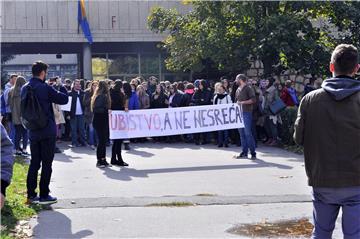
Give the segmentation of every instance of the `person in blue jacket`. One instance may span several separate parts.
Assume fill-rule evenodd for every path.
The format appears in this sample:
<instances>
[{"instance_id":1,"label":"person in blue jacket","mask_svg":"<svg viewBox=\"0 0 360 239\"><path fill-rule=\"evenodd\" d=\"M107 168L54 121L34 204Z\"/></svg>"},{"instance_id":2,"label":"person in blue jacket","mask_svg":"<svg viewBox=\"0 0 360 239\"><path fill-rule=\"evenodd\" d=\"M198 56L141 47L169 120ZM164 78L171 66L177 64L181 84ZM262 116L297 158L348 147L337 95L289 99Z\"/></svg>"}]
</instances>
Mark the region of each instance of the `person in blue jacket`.
<instances>
[{"instance_id":1,"label":"person in blue jacket","mask_svg":"<svg viewBox=\"0 0 360 239\"><path fill-rule=\"evenodd\" d=\"M45 83L48 67L48 65L41 61L38 61L32 64L32 72L33 76L28 83L23 86L21 92L21 99L27 95L27 86L30 85L33 90L42 110L48 119L47 125L43 128L35 130L29 130L30 145L31 153L31 159L27 177L27 190L28 202L31 203L48 204L57 202L57 198L53 197L49 195L49 187L52 171L52 164L54 156L56 137L56 127L52 103L63 105L68 103L68 94L65 88L62 86L57 90ZM38 173L41 165L40 192L40 197L38 197L36 192Z\"/></svg>"}]
</instances>

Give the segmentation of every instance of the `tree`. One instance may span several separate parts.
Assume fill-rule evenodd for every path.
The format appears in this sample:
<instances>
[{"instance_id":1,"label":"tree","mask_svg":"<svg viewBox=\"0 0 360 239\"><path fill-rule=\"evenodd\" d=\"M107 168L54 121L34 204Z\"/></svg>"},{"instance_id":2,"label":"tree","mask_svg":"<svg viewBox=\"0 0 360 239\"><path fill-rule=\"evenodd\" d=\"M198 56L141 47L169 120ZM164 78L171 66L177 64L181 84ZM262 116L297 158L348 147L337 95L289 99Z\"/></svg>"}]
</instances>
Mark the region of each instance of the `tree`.
<instances>
[{"instance_id":1,"label":"tree","mask_svg":"<svg viewBox=\"0 0 360 239\"><path fill-rule=\"evenodd\" d=\"M204 68L203 62L210 62L220 70L236 73L249 68L251 60L260 59L264 65L264 75L280 74L285 69L295 69L305 74L322 75L327 74L327 66L331 51L337 42L332 38L328 27L314 24L319 18L323 18L329 6L323 8L321 3L316 2L268 1L192 1L193 10L183 16L174 9L166 9L158 7L153 9L148 19L149 28L153 31L159 33L168 33L167 37L161 46L168 51L169 56L166 60L166 67L171 70L200 70Z\"/></svg>"},{"instance_id":2,"label":"tree","mask_svg":"<svg viewBox=\"0 0 360 239\"><path fill-rule=\"evenodd\" d=\"M359 47L360 45L360 1L342 1L340 2L327 2L327 4L323 6L323 10L326 14L328 22L334 25L337 29L337 36L335 36L338 42L336 43L345 43L352 44Z\"/></svg>"},{"instance_id":3,"label":"tree","mask_svg":"<svg viewBox=\"0 0 360 239\"><path fill-rule=\"evenodd\" d=\"M8 81L9 81L9 77L7 73L2 70L1 73L1 89L3 89ZM7 54L1 54L1 65L2 65L8 61L13 59L14 57L15 59L15 55Z\"/></svg>"}]
</instances>

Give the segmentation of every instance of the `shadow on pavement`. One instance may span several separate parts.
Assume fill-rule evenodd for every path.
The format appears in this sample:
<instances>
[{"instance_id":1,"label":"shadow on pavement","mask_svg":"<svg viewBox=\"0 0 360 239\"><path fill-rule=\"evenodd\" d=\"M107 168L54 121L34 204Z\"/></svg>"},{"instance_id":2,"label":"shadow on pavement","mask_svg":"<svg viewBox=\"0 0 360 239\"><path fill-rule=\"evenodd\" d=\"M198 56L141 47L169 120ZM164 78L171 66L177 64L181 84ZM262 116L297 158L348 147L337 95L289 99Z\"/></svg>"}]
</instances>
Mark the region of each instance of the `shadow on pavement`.
<instances>
[{"instance_id":1,"label":"shadow on pavement","mask_svg":"<svg viewBox=\"0 0 360 239\"><path fill-rule=\"evenodd\" d=\"M146 158L151 157L155 155L152 153L140 150L137 150L138 146L137 148L132 147L131 150L129 150L125 151L129 154L130 154L143 157L148 157Z\"/></svg>"},{"instance_id":2,"label":"shadow on pavement","mask_svg":"<svg viewBox=\"0 0 360 239\"><path fill-rule=\"evenodd\" d=\"M293 167L281 164L276 163L272 163L266 162L260 159L256 159L258 160L250 161L254 164L246 164L238 165L240 164L230 165L203 166L193 167L189 167L167 168L149 169L143 170L137 170L133 168L122 168L118 171L116 167L108 168L103 169L104 175L112 179L126 181L130 181L134 178L145 178L149 177L149 174L174 173L181 172L210 171L213 170L228 170L241 169L254 168L271 167L275 167L281 169L292 169Z\"/></svg>"},{"instance_id":3,"label":"shadow on pavement","mask_svg":"<svg viewBox=\"0 0 360 239\"><path fill-rule=\"evenodd\" d=\"M75 233L72 232L72 228L71 221L68 217L58 211L54 211L48 210L49 211L44 211L38 216L37 221L38 219L38 224L34 227L33 231L34 235L34 238L67 238L71 239L78 238L83 238L92 235L93 231L87 229L79 231Z\"/></svg>"}]
</instances>

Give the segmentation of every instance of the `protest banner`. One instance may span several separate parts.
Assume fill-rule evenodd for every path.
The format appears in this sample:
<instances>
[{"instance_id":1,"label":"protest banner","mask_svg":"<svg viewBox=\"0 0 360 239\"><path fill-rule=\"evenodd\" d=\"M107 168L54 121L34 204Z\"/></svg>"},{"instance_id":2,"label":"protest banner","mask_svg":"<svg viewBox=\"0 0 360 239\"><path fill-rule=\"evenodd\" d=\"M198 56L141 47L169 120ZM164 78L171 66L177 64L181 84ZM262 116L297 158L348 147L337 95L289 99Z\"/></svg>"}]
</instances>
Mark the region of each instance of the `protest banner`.
<instances>
[{"instance_id":1,"label":"protest banner","mask_svg":"<svg viewBox=\"0 0 360 239\"><path fill-rule=\"evenodd\" d=\"M169 135L190 134L195 133L216 131L244 127L242 111L240 106L236 104L221 104L219 105L213 105L186 107L142 110L135 110L127 112L123 111L112 111L109 116L110 139L121 139L143 137L165 136Z\"/></svg>"}]
</instances>

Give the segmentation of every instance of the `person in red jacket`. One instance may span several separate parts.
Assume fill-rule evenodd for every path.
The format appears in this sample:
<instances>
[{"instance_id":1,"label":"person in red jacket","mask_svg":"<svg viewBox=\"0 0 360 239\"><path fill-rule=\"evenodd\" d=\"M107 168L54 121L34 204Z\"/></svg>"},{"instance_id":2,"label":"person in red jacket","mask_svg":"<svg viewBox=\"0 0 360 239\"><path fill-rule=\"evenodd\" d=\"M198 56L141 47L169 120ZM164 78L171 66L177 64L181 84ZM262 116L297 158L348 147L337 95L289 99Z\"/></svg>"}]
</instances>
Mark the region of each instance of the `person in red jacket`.
<instances>
[{"instance_id":1,"label":"person in red jacket","mask_svg":"<svg viewBox=\"0 0 360 239\"><path fill-rule=\"evenodd\" d=\"M289 80L288 79L285 83L285 86L281 92L281 93L280 97L287 106L298 106L299 104L299 100L298 100L296 91L292 86L292 82Z\"/></svg>"}]
</instances>

